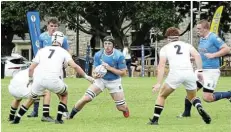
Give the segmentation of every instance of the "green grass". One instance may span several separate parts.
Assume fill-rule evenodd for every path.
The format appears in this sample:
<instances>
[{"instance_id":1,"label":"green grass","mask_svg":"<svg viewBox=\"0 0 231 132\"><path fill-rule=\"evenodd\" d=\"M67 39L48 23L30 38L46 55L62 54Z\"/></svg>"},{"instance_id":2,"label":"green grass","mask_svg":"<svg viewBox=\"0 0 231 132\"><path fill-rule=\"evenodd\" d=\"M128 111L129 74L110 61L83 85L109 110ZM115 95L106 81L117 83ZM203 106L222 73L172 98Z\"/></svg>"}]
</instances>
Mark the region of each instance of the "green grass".
<instances>
[{"instance_id":1,"label":"green grass","mask_svg":"<svg viewBox=\"0 0 231 132\"><path fill-rule=\"evenodd\" d=\"M32 111L32 106L29 110L22 118L20 125L12 125L7 120L10 108L10 105L13 98L9 93L7 86L11 78L1 79L1 112L2 132L93 132L149 132L153 131L158 132L195 132L193 131L202 132L230 132L231 128L231 104L227 100L223 100L213 103L207 103L202 101L204 107L211 116L212 117L212 121L210 125L205 124L195 109L192 109L192 118L178 119L175 117L183 111L184 103L185 91L183 87L178 89L167 99L164 111L163 111L159 122L160 126L152 126L146 125L148 118L152 117L154 104L157 96L151 93L151 88L156 78L123 78L123 87L125 91L126 98L130 111L130 118L124 118L121 112L117 111L113 102L107 90L102 93L91 102L72 120L65 120L65 124L59 125L52 123L47 123L41 122L42 108L42 103L40 103L39 118L27 118L26 115ZM65 80L69 87L69 97L68 104L69 112L79 98L81 98L89 84L86 80L82 79L69 78ZM220 80L216 91L226 91L231 89L231 77L222 77ZM50 111L52 116L56 117L58 101L57 97L53 93L52 98ZM200 98L202 94L201 90L198 94Z\"/></svg>"}]
</instances>

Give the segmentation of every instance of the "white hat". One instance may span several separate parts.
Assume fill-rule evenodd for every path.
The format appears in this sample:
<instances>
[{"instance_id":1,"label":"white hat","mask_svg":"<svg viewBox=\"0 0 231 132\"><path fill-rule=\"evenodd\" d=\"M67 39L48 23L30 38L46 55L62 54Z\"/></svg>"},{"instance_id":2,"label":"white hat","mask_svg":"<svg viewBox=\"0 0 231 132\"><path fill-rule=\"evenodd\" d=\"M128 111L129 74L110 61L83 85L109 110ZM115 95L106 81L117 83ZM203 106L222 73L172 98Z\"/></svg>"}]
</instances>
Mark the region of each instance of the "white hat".
<instances>
[{"instance_id":1,"label":"white hat","mask_svg":"<svg viewBox=\"0 0 231 132\"><path fill-rule=\"evenodd\" d=\"M55 31L52 35L52 43L57 42L62 46L64 39L64 34L63 33L59 31Z\"/></svg>"}]
</instances>

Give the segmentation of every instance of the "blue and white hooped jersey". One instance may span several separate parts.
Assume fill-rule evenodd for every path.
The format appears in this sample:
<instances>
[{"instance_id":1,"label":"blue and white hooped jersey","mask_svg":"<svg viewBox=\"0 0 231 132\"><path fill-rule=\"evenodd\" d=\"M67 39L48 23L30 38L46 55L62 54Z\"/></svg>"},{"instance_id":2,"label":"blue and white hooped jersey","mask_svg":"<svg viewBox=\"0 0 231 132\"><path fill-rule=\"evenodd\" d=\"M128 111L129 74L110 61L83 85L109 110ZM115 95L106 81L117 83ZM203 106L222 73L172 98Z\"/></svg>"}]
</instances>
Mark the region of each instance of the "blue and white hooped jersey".
<instances>
[{"instance_id":1,"label":"blue and white hooped jersey","mask_svg":"<svg viewBox=\"0 0 231 132\"><path fill-rule=\"evenodd\" d=\"M126 64L124 55L119 50L115 49L113 49L113 53L110 55L106 55L104 52L104 50L101 50L96 53L94 57L94 67L95 67L102 64L102 62L105 62L106 63L112 67L113 67L117 69L126 69ZM102 78L110 81L115 80L120 78L120 76L113 73L109 71L108 71L106 75Z\"/></svg>"},{"instance_id":2,"label":"blue and white hooped jersey","mask_svg":"<svg viewBox=\"0 0 231 132\"><path fill-rule=\"evenodd\" d=\"M203 54L208 53L214 53L219 51L221 47L224 43L224 41L214 33L210 32L208 36L209 37L201 38L200 37L198 48L198 50L201 56L203 64L203 69L218 69L220 66L220 62L219 57L214 58L210 59L209 59Z\"/></svg>"},{"instance_id":3,"label":"blue and white hooped jersey","mask_svg":"<svg viewBox=\"0 0 231 132\"><path fill-rule=\"evenodd\" d=\"M51 46L52 44L51 39L52 41L52 39L48 32L46 32L42 33L39 37L39 41L40 43L39 48L43 48L47 46ZM68 46L66 35L64 38L64 43L63 41L62 47L67 50L69 50L69 44Z\"/></svg>"}]
</instances>

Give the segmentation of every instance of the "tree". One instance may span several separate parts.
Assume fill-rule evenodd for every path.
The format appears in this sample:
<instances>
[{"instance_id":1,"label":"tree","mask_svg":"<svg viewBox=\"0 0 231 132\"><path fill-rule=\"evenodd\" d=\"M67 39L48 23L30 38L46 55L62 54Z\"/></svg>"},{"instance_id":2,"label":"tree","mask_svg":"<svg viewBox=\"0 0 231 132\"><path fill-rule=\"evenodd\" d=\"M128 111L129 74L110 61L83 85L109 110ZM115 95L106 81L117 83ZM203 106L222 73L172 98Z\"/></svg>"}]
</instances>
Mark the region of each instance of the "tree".
<instances>
[{"instance_id":1,"label":"tree","mask_svg":"<svg viewBox=\"0 0 231 132\"><path fill-rule=\"evenodd\" d=\"M12 42L14 34L15 35L17 35L23 39L25 38L25 33L28 33L28 28L26 16L27 11L39 10L44 8L45 8L45 4L41 2L37 2L19 1L15 2L9 1L4 1L2 2L1 3L1 55L11 55L12 49L13 49L15 45ZM42 18L44 17L43 13L44 14L42 10L41 10L40 17Z\"/></svg>"},{"instance_id":2,"label":"tree","mask_svg":"<svg viewBox=\"0 0 231 132\"><path fill-rule=\"evenodd\" d=\"M123 1L109 2L103 1L105 2L83 1L85 2L77 1L67 2L49 2L50 10L49 9L50 14L58 17L61 22L67 23L69 28L77 31L78 29L88 34L91 34L96 36L100 36L101 40L104 36L108 35L107 30L110 30L115 39L117 44L120 48L123 47L123 42L125 38L125 32L134 25L142 25L137 30L135 39L132 44L137 45L144 43L145 37L149 34L149 30L153 27L155 28L159 28L162 32L166 30L167 27L172 26L177 26L186 16L186 14L190 12L189 7L191 2L168 2L160 1L162 2L150 1L143 2L141 1L128 1L130 2ZM77 18L78 14L82 17L89 23L88 27L84 27L79 23ZM123 25L125 20L131 20L127 25Z\"/></svg>"}]
</instances>

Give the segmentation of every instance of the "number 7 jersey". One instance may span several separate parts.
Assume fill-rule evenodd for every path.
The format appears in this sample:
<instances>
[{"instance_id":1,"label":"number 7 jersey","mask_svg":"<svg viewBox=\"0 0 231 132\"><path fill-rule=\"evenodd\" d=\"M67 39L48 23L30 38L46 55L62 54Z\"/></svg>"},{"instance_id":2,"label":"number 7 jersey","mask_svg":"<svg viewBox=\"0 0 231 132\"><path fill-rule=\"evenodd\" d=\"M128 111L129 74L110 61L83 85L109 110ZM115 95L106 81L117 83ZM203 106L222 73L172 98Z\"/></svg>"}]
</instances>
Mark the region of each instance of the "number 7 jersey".
<instances>
[{"instance_id":1,"label":"number 7 jersey","mask_svg":"<svg viewBox=\"0 0 231 132\"><path fill-rule=\"evenodd\" d=\"M190 52L194 47L191 45L187 43L180 41L174 41L169 43L163 47L161 48L160 53L160 57L163 57L167 59L169 63L169 69L172 70L193 70L193 68L190 59Z\"/></svg>"},{"instance_id":2,"label":"number 7 jersey","mask_svg":"<svg viewBox=\"0 0 231 132\"><path fill-rule=\"evenodd\" d=\"M59 46L47 46L39 50L35 57L32 61L35 63L39 64L38 65L35 69L36 74L35 75L37 76L44 77L58 77L62 74L61 73L63 67L63 63L67 63L68 61L72 60L72 58L71 56L66 50Z\"/></svg>"}]
</instances>

